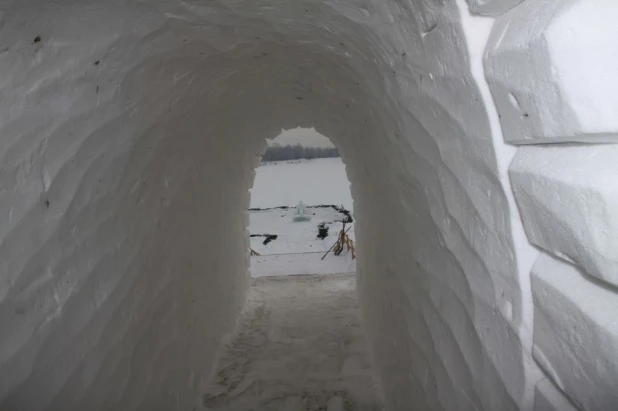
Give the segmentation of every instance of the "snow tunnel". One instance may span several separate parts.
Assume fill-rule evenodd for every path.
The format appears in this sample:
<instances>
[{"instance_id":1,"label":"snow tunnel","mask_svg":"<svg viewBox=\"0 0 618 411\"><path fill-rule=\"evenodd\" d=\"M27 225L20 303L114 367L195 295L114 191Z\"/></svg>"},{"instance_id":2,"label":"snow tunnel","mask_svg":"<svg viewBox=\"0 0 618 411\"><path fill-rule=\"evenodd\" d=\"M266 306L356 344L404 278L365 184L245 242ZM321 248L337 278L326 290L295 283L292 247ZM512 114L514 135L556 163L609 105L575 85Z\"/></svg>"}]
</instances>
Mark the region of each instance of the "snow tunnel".
<instances>
[{"instance_id":1,"label":"snow tunnel","mask_svg":"<svg viewBox=\"0 0 618 411\"><path fill-rule=\"evenodd\" d=\"M274 138L282 128L312 127L335 142L348 169L356 217L358 292L388 410L604 410L617 409L618 347L618 236L617 157L618 108L616 0L417 0L395 1L345 0L279 2L275 0L9 1L0 4L0 410L199 410L201 380L211 372L220 345L232 332L248 286L248 190L266 138Z\"/></svg>"}]
</instances>

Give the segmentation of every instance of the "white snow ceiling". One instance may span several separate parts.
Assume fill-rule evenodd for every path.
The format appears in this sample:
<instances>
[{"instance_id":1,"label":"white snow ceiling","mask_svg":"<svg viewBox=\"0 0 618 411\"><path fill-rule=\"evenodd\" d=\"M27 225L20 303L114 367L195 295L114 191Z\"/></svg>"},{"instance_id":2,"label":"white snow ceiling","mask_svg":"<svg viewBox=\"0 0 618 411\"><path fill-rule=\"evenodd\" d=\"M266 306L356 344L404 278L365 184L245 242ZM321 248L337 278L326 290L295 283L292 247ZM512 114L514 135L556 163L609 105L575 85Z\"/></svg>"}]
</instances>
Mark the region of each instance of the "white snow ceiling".
<instances>
[{"instance_id":1,"label":"white snow ceiling","mask_svg":"<svg viewBox=\"0 0 618 411\"><path fill-rule=\"evenodd\" d=\"M357 220L359 294L389 410L608 410L617 408L618 348L618 197L616 193L618 110L616 0L298 0L292 1L260 0L3 0L0 11L0 410L193 410L198 408L201 379L209 375L220 344L233 330L248 284L247 206L258 154L282 128L313 127L339 145L351 182Z\"/></svg>"}]
</instances>

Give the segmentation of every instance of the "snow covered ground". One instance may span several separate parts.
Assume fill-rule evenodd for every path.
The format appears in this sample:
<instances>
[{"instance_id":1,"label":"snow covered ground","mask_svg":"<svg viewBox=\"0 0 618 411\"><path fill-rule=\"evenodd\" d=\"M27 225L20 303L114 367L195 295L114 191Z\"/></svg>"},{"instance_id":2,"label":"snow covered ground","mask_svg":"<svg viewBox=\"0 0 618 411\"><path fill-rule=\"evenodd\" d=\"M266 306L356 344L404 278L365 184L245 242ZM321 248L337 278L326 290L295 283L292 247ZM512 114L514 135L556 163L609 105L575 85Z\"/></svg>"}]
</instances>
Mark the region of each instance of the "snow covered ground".
<instances>
[{"instance_id":1,"label":"snow covered ground","mask_svg":"<svg viewBox=\"0 0 618 411\"><path fill-rule=\"evenodd\" d=\"M284 277L255 278L248 294L247 302L239 320L238 331L224 346L215 371L204 387L203 403L206 411L274 411L342 411L346 410L365 411L383 410L381 396L366 335L362 326L354 273Z\"/></svg>"},{"instance_id":2,"label":"snow covered ground","mask_svg":"<svg viewBox=\"0 0 618 411\"><path fill-rule=\"evenodd\" d=\"M250 234L266 234L277 235L276 239L264 245L265 237L251 237L251 248L262 255L251 257L251 271L253 277L280 275L341 273L355 271L356 263L346 251L340 256L336 256L331 253L322 261L321 258L337 239L337 235L342 227L341 221L345 216L331 207L323 208L311 207L315 205L329 204L342 205L348 210L352 210L352 201L343 163L338 159L305 160L290 162L266 163L257 168L256 178L252 194L251 208L263 208L283 206L291 206L291 209L272 209L250 212ZM306 210L311 220L302 222L294 222L295 206L301 200L308 206ZM324 221L329 228L329 234L324 240L317 238L318 230L317 225ZM354 226L347 233L354 240Z\"/></svg>"},{"instance_id":3,"label":"snow covered ground","mask_svg":"<svg viewBox=\"0 0 618 411\"><path fill-rule=\"evenodd\" d=\"M286 162L279 162L263 163L257 168L254 186L251 192L252 196L251 203L251 208L265 208L281 206L295 206L299 201L303 201L306 205L329 204L344 205L346 209L352 210L353 206L345 166L340 158L328 158L326 159L304 160L297 160Z\"/></svg>"},{"instance_id":4,"label":"snow covered ground","mask_svg":"<svg viewBox=\"0 0 618 411\"><path fill-rule=\"evenodd\" d=\"M252 277L282 276L289 275L314 274L323 274L346 273L355 272L356 268L356 260L352 260L351 256L347 253L343 253L339 256L335 256L331 252L324 260L320 260L324 253L289 254L258 256L252 257L251 266Z\"/></svg>"},{"instance_id":5,"label":"snow covered ground","mask_svg":"<svg viewBox=\"0 0 618 411\"><path fill-rule=\"evenodd\" d=\"M273 209L250 212L250 231L251 235L260 234L266 234L277 235L277 239L270 241L267 245L263 244L265 237L251 237L251 246L254 250L263 255L293 254L315 252L326 252L337 239L337 233L344 227L340 221L346 217L332 208L319 208L307 207L307 213L311 219L310 221L294 222L293 219L297 212L293 207L287 210ZM318 238L318 224L323 222L329 229L328 236L323 240ZM354 227L347 233L353 238ZM351 227L348 223L346 229Z\"/></svg>"}]
</instances>

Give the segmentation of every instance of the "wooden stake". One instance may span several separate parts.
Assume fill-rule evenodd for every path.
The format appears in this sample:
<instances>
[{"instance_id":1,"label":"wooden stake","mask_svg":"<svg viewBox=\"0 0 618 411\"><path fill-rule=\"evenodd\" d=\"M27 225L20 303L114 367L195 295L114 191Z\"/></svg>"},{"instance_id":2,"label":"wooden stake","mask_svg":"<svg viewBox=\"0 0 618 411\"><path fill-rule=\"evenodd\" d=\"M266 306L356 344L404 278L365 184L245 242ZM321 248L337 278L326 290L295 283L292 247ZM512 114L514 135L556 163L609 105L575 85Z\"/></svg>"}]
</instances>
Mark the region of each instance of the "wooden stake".
<instances>
[{"instance_id":1,"label":"wooden stake","mask_svg":"<svg viewBox=\"0 0 618 411\"><path fill-rule=\"evenodd\" d=\"M326 257L328 253L332 250L339 241L339 235L337 240L329 249L323 256L321 259L322 260ZM348 232L352 227L350 226L345 232L344 234Z\"/></svg>"}]
</instances>

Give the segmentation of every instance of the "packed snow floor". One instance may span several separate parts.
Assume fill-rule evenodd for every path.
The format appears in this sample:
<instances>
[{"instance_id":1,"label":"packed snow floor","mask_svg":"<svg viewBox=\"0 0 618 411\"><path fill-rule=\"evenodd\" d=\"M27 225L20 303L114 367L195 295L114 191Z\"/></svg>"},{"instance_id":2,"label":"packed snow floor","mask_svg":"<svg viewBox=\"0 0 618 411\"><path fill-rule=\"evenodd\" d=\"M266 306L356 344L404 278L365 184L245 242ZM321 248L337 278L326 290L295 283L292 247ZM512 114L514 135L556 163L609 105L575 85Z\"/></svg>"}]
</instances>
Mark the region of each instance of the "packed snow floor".
<instances>
[{"instance_id":1,"label":"packed snow floor","mask_svg":"<svg viewBox=\"0 0 618 411\"><path fill-rule=\"evenodd\" d=\"M223 349L215 373L205 388L203 399L205 410L252 411L365 411L382 410L378 387L372 377L372 363L361 321L355 286L355 274L341 274L255 278L248 294L248 300L240 320L237 333Z\"/></svg>"}]
</instances>

